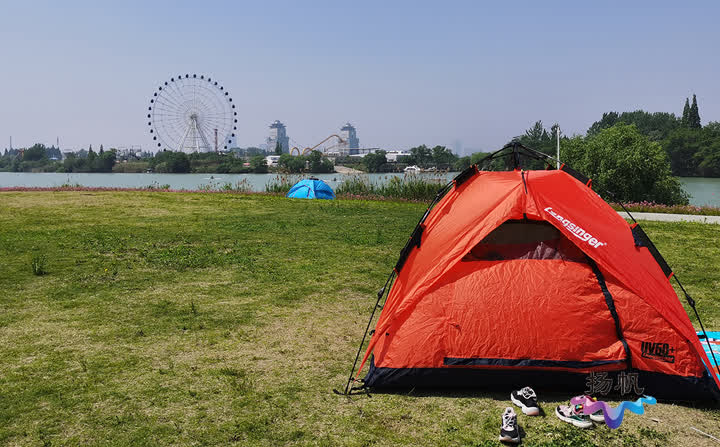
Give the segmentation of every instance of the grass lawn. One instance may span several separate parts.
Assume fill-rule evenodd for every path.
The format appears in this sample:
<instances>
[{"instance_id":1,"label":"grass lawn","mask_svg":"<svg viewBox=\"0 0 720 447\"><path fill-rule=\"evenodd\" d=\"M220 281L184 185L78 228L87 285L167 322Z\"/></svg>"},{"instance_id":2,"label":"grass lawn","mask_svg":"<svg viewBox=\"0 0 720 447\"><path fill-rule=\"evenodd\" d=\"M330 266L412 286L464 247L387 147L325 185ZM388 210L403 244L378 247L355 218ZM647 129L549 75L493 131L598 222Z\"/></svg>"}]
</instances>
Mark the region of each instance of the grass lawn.
<instances>
[{"instance_id":1,"label":"grass lawn","mask_svg":"<svg viewBox=\"0 0 720 447\"><path fill-rule=\"evenodd\" d=\"M5 445L393 445L496 445L501 412L509 403L506 390L496 394L477 391L424 394L418 392L345 397L333 394L331 389L343 387L375 298L425 205L414 203L355 201L306 201L259 195L142 192L0 192L0 444ZM599 427L585 432L573 428L551 415L555 404L571 396L541 396L547 417L531 419L520 414L519 421L527 435L523 445L714 445L687 427L691 425L720 438L720 410L662 404L651 406L644 416L629 414L620 430ZM646 223L645 228L696 300L707 327L720 329L720 271L720 226L688 223ZM33 275L32 260L48 274Z\"/></svg>"}]
</instances>

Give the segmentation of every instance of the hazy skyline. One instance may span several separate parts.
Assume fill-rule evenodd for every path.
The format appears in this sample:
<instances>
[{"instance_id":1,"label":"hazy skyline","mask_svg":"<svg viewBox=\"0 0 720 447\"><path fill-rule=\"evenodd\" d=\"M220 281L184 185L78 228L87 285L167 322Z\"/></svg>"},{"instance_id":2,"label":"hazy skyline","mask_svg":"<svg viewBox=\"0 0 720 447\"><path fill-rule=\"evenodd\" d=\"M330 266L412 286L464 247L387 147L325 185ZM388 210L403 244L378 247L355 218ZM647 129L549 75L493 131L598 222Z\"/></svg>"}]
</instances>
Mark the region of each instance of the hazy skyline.
<instances>
[{"instance_id":1,"label":"hazy skyline","mask_svg":"<svg viewBox=\"0 0 720 447\"><path fill-rule=\"evenodd\" d=\"M287 125L288 135L301 145L313 145L349 121L357 128L362 147L406 148L420 144L456 146L456 141L473 150L495 149L540 119L548 126L558 121L566 134L582 133L605 112L641 109L681 114L685 98L697 93L702 123L720 120L717 48L720 38L716 23L720 10L718 3L612 2L590 5L567 2L501 4L492 2L280 2L83 2L2 2L0 30L0 57L4 68L0 77L0 148L6 148L11 134L15 148L40 143L53 144L58 136L62 147L78 148L141 145L146 151L153 148L145 117L151 95L160 84L179 73L206 74L222 82L238 106L238 146L260 145L267 136L269 124L277 118Z\"/></svg>"}]
</instances>

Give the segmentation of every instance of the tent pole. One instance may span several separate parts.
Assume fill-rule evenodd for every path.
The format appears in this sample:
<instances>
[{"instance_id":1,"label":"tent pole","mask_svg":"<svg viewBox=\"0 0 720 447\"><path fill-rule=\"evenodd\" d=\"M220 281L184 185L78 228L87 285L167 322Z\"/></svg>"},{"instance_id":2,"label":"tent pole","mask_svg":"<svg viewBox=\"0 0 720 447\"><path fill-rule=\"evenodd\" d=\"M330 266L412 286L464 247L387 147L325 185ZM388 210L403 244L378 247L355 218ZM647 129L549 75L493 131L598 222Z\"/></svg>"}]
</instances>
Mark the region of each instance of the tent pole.
<instances>
[{"instance_id":1,"label":"tent pole","mask_svg":"<svg viewBox=\"0 0 720 447\"><path fill-rule=\"evenodd\" d=\"M713 360L718 367L720 367L720 363L718 363L713 350L706 331L696 308L694 299L690 296L683 286L679 279L677 275L673 275L673 276L683 292L689 304L692 308L700 325ZM711 367L711 373L714 374L716 373L712 370L712 364Z\"/></svg>"},{"instance_id":2,"label":"tent pole","mask_svg":"<svg viewBox=\"0 0 720 447\"><path fill-rule=\"evenodd\" d=\"M513 157L513 169L519 169L521 165L520 164L520 155L518 150L519 146L520 145L516 142L514 143L513 144L513 153L512 151Z\"/></svg>"},{"instance_id":3,"label":"tent pole","mask_svg":"<svg viewBox=\"0 0 720 447\"><path fill-rule=\"evenodd\" d=\"M618 200L614 192L610 191L606 191L606 192L610 197L613 200L620 205L624 212L626 212L628 216L632 219L633 222L637 224L637 222L630 212L624 205L622 201Z\"/></svg>"},{"instance_id":4,"label":"tent pole","mask_svg":"<svg viewBox=\"0 0 720 447\"><path fill-rule=\"evenodd\" d=\"M376 311L379 306L380 302L382 298L385 294L387 287L390 282L395 274L394 269L387 280L385 284L378 293L378 298L376 304L373 309L365 331L358 349L355 360L352 367L346 386L343 394L347 395L350 390L350 385L353 379L353 374L362 350L363 345L368 333Z\"/></svg>"},{"instance_id":5,"label":"tent pole","mask_svg":"<svg viewBox=\"0 0 720 447\"><path fill-rule=\"evenodd\" d=\"M624 205L622 202L618 201L618 203L633 221L634 223L638 223L637 222L634 218L630 212Z\"/></svg>"},{"instance_id":6,"label":"tent pole","mask_svg":"<svg viewBox=\"0 0 720 447\"><path fill-rule=\"evenodd\" d=\"M393 269L385 284L378 293L378 298L375 306L372 312L357 352L345 389L343 394L347 395L350 390L350 385L353 379L353 374L361 353L363 345L369 331L374 315L385 292L389 293L388 286L397 273L394 269ZM428 207L416 226L416 228L422 224L429 214L432 209L452 187L454 181L450 181L441 191L439 191L435 198Z\"/></svg>"}]
</instances>

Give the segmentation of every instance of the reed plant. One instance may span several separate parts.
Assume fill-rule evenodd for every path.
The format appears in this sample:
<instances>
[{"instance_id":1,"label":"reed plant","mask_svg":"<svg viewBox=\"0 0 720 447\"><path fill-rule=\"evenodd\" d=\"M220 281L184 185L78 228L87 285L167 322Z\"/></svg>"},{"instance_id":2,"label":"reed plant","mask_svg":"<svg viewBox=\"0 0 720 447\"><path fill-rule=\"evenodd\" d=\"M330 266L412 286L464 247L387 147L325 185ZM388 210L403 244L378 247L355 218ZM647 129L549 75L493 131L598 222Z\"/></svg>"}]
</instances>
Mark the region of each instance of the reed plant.
<instances>
[{"instance_id":1,"label":"reed plant","mask_svg":"<svg viewBox=\"0 0 720 447\"><path fill-rule=\"evenodd\" d=\"M307 177L299 175L278 175L273 178L266 183L265 188L265 192L273 194L287 194L294 184Z\"/></svg>"},{"instance_id":2,"label":"reed plant","mask_svg":"<svg viewBox=\"0 0 720 447\"><path fill-rule=\"evenodd\" d=\"M378 195L378 186L371 182L367 175L350 175L345 177L335 191L336 195L363 196L363 197L376 196Z\"/></svg>"},{"instance_id":3,"label":"reed plant","mask_svg":"<svg viewBox=\"0 0 720 447\"><path fill-rule=\"evenodd\" d=\"M402 176L391 176L383 182L377 183L372 182L367 175L355 175L349 176L343 180L336 190L336 195L343 196L369 198L384 198L401 199L413 201L431 201L446 184L447 180L440 178L406 174Z\"/></svg>"},{"instance_id":4,"label":"reed plant","mask_svg":"<svg viewBox=\"0 0 720 447\"><path fill-rule=\"evenodd\" d=\"M440 178L428 177L410 174L412 175L397 176L390 178L389 181L381 185L380 189L381 195L387 197L421 201L429 201L433 200L440 190L447 184L447 180Z\"/></svg>"},{"instance_id":5,"label":"reed plant","mask_svg":"<svg viewBox=\"0 0 720 447\"><path fill-rule=\"evenodd\" d=\"M253 192L252 186L247 179L243 178L242 180L238 181L234 184L227 182L221 186L220 186L219 190L230 192L249 193Z\"/></svg>"}]
</instances>

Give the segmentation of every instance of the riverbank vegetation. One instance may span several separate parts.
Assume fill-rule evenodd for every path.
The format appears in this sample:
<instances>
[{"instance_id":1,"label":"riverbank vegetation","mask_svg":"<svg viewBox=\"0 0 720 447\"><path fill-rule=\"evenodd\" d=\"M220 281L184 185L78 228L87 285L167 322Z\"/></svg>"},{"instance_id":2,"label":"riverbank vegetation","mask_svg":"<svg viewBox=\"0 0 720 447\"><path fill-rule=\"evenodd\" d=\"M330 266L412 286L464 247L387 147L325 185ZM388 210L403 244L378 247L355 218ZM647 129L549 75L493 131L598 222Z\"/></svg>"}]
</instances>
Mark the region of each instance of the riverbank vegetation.
<instances>
[{"instance_id":1,"label":"riverbank vegetation","mask_svg":"<svg viewBox=\"0 0 720 447\"><path fill-rule=\"evenodd\" d=\"M237 157L232 153L197 153L187 154L182 152L162 151L155 154L146 154L139 158L134 156L120 157L115 149L104 151L102 146L97 154L91 147L80 152L63 155L54 147L48 148L41 144L37 144L28 149L7 151L0 158L0 171L23 172L109 173L140 173L148 171L162 173L262 173L273 172L296 173L326 173L335 171L333 163L319 152L315 151L306 156L291 156L287 154L281 156L277 167L268 167L265 155L249 155L245 157Z\"/></svg>"},{"instance_id":2,"label":"riverbank vegetation","mask_svg":"<svg viewBox=\"0 0 720 447\"><path fill-rule=\"evenodd\" d=\"M444 178L438 178L416 175L392 176L381 182L372 182L367 176L359 175L345 176L335 192L339 196L370 198L385 198L427 202L432 201L448 181Z\"/></svg>"},{"instance_id":3,"label":"riverbank vegetation","mask_svg":"<svg viewBox=\"0 0 720 447\"><path fill-rule=\"evenodd\" d=\"M433 200L441 189L448 183L447 179L440 177L432 177L417 175L391 176L379 181L372 181L366 174L340 176L340 183L335 189L336 196L342 198L376 200L397 200L423 202L429 202ZM273 178L265 186L266 193L286 195L294 184L309 176L293 175L287 176L281 175Z\"/></svg>"},{"instance_id":4,"label":"riverbank vegetation","mask_svg":"<svg viewBox=\"0 0 720 447\"><path fill-rule=\"evenodd\" d=\"M334 172L334 166L332 162L319 151L313 151L306 155L298 155L294 156L289 154L281 154L277 163L279 172L294 174L303 173L330 173Z\"/></svg>"},{"instance_id":5,"label":"riverbank vegetation","mask_svg":"<svg viewBox=\"0 0 720 447\"><path fill-rule=\"evenodd\" d=\"M344 384L376 295L427 204L360 200L311 201L259 195L143 192L1 192L0 201L0 256L3 260L0 282L0 365L0 445L42 445L372 445L496 445L501 412L508 404L506 390L478 391L401 392L343 397L331 392ZM719 410L660 404L648 407L645 415L628 414L620 429L579 430L552 417L552 408L570 396L542 394L546 417L522 420L526 445L616 445L620 446L699 445L705 441L688 426L716 435ZM694 297L708 329L720 327L720 304L716 298L719 225L649 222L643 226Z\"/></svg>"},{"instance_id":6,"label":"riverbank vegetation","mask_svg":"<svg viewBox=\"0 0 720 447\"><path fill-rule=\"evenodd\" d=\"M91 147L83 155L71 154L64 159L59 149L52 147L47 147L42 144L36 144L29 148L10 151L6 150L0 158L0 171L23 172L111 172L116 160L116 156L113 150L107 151L101 146L97 154Z\"/></svg>"},{"instance_id":7,"label":"riverbank vegetation","mask_svg":"<svg viewBox=\"0 0 720 447\"><path fill-rule=\"evenodd\" d=\"M673 176L684 177L720 177L720 122L710 121L703 127L696 96L692 96L692 103L687 97L681 116L666 112L651 112L640 110L619 113L614 111L603 113L601 119L592 123L584 135L561 136L561 158L563 162L567 161L564 154L566 143L570 140L584 139L591 140L603 132L616 126L634 126L635 130L650 142L658 145L666 155ZM537 121L533 126L515 139L525 145L541 151L554 157L556 153L556 123L546 130L541 121ZM479 153L465 159L464 164L468 165L482 158L485 154Z\"/></svg>"},{"instance_id":8,"label":"riverbank vegetation","mask_svg":"<svg viewBox=\"0 0 720 447\"><path fill-rule=\"evenodd\" d=\"M692 95L692 102L686 99L681 117L671 113L651 113L641 110L621 113L613 112L604 113L602 119L594 123L588 131L588 137L619 123L635 125L639 132L646 136L652 141L660 144L669 157L673 175L687 177L693 176L712 177L720 177L720 122L710 121L703 127L696 96Z\"/></svg>"},{"instance_id":9,"label":"riverbank vegetation","mask_svg":"<svg viewBox=\"0 0 720 447\"><path fill-rule=\"evenodd\" d=\"M335 192L338 197L350 199L430 202L447 182L447 178L430 176L426 174L401 176L396 179L386 178L379 182L372 182L369 177L359 174L346 176L342 175L337 176L340 182ZM201 186L196 190L172 190L169 184L152 183L140 188L94 187L88 187L77 184L65 184L58 187L0 187L0 192L39 191L81 191L94 192L155 190L170 192L199 192L285 195L295 183L311 176L307 175L278 175L268 180L263 192L254 192L249 182L245 179L235 183L225 182L212 182ZM632 212L639 212L720 216L720 207L713 206L677 205L669 205L647 201L609 204L618 211L626 209ZM384 182L392 182L386 186Z\"/></svg>"}]
</instances>

